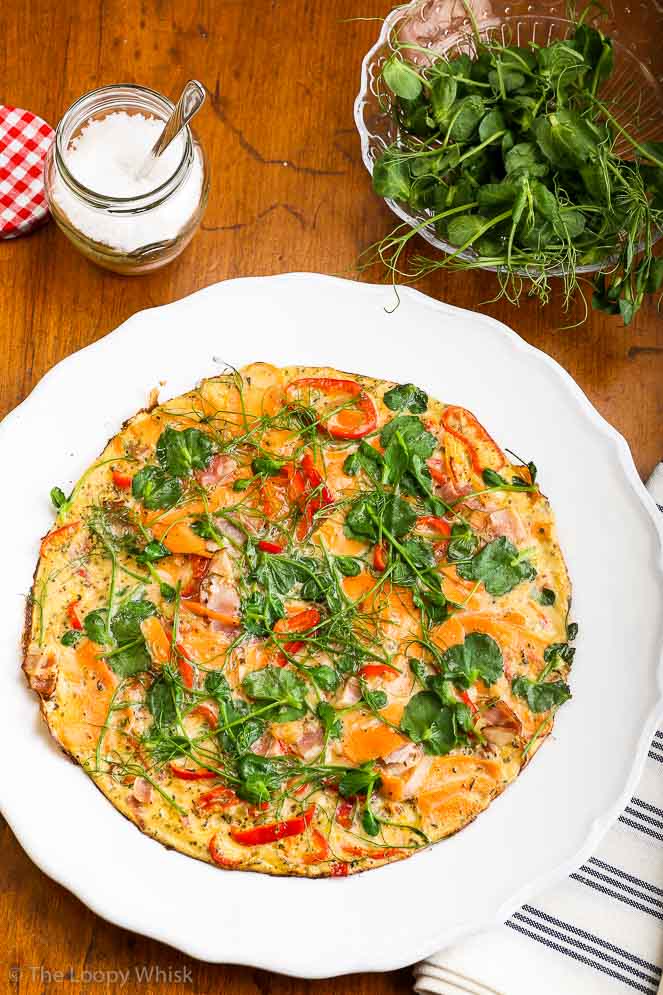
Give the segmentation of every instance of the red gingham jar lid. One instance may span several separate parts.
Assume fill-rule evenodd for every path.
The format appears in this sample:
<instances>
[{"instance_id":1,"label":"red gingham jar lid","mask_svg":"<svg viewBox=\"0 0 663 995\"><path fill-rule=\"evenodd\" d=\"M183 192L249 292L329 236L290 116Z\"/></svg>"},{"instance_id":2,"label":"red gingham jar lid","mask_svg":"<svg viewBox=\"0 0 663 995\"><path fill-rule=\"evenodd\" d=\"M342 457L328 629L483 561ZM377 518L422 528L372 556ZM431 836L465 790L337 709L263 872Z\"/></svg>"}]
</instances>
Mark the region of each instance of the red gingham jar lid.
<instances>
[{"instance_id":1,"label":"red gingham jar lid","mask_svg":"<svg viewBox=\"0 0 663 995\"><path fill-rule=\"evenodd\" d=\"M54 131L46 122L31 112L18 108L0 105L0 238L12 238L27 233L48 218L48 208L44 190L44 159L54 136Z\"/></svg>"}]
</instances>

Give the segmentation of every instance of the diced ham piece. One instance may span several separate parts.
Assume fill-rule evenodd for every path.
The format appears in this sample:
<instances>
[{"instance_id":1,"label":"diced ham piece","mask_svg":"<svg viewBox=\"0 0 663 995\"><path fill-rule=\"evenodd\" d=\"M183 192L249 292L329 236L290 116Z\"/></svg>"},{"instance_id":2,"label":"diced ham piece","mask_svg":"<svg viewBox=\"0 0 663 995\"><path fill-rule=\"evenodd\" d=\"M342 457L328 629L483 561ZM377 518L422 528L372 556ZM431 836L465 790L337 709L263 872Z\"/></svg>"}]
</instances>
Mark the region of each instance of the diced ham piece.
<instances>
[{"instance_id":1,"label":"diced ham piece","mask_svg":"<svg viewBox=\"0 0 663 995\"><path fill-rule=\"evenodd\" d=\"M458 485L445 475L444 480L435 479L435 491L443 501L451 503L457 499L471 493L473 487L468 483Z\"/></svg>"},{"instance_id":2,"label":"diced ham piece","mask_svg":"<svg viewBox=\"0 0 663 995\"><path fill-rule=\"evenodd\" d=\"M217 574L211 574L206 580L201 589L201 597L206 607L211 610L230 617L239 616L240 602L239 594L234 586L221 579ZM218 620L212 620L209 627L213 631L230 631L233 627L229 626Z\"/></svg>"},{"instance_id":3,"label":"diced ham piece","mask_svg":"<svg viewBox=\"0 0 663 995\"><path fill-rule=\"evenodd\" d=\"M232 524L223 518L216 518L216 524L217 530L223 535L233 542L240 544L245 544L246 538L243 532Z\"/></svg>"},{"instance_id":4,"label":"diced ham piece","mask_svg":"<svg viewBox=\"0 0 663 995\"><path fill-rule=\"evenodd\" d=\"M407 799L417 795L427 778L433 761L433 757L424 755L410 775L406 784L404 796Z\"/></svg>"},{"instance_id":5,"label":"diced ham piece","mask_svg":"<svg viewBox=\"0 0 663 995\"><path fill-rule=\"evenodd\" d=\"M132 791L134 797L140 804L149 804L153 798L153 787L151 783L141 776L135 778Z\"/></svg>"},{"instance_id":6,"label":"diced ham piece","mask_svg":"<svg viewBox=\"0 0 663 995\"><path fill-rule=\"evenodd\" d=\"M420 760L423 755L423 750L419 745L412 743L407 743L384 758L384 762L389 765L394 764L402 765L404 769L412 766Z\"/></svg>"},{"instance_id":7,"label":"diced ham piece","mask_svg":"<svg viewBox=\"0 0 663 995\"><path fill-rule=\"evenodd\" d=\"M228 549L223 549L216 552L209 561L208 574L217 576L229 582L233 580L234 576L234 570L233 563Z\"/></svg>"},{"instance_id":8,"label":"diced ham piece","mask_svg":"<svg viewBox=\"0 0 663 995\"><path fill-rule=\"evenodd\" d=\"M236 613L239 609L240 601L237 590L232 586L214 576L212 578L207 590L206 605L212 610L231 615Z\"/></svg>"},{"instance_id":9,"label":"diced ham piece","mask_svg":"<svg viewBox=\"0 0 663 995\"><path fill-rule=\"evenodd\" d=\"M289 754L297 756L305 760L310 760L319 755L324 742L324 738L321 726L317 720L309 718L303 718L280 724L273 729L279 749L274 752L282 755Z\"/></svg>"},{"instance_id":10,"label":"diced ham piece","mask_svg":"<svg viewBox=\"0 0 663 995\"><path fill-rule=\"evenodd\" d=\"M252 744L251 748L251 752L261 756L279 755L282 752L277 742L269 732L265 732L261 737Z\"/></svg>"},{"instance_id":11,"label":"diced ham piece","mask_svg":"<svg viewBox=\"0 0 663 995\"><path fill-rule=\"evenodd\" d=\"M131 705L127 708L126 719L124 726L125 732L139 738L152 723L152 715L143 703L145 698L145 691L143 686L139 681L134 681L124 687L123 694L123 700Z\"/></svg>"},{"instance_id":12,"label":"diced ham piece","mask_svg":"<svg viewBox=\"0 0 663 995\"><path fill-rule=\"evenodd\" d=\"M223 454L217 454L212 459L207 469L198 472L196 475L198 482L204 487L212 487L218 484L224 483L231 479L235 472L237 466L233 458Z\"/></svg>"},{"instance_id":13,"label":"diced ham piece","mask_svg":"<svg viewBox=\"0 0 663 995\"><path fill-rule=\"evenodd\" d=\"M507 704L500 699L488 709L482 716L485 726L497 725L498 726L509 726L514 731L520 731L521 727L521 723L519 718Z\"/></svg>"},{"instance_id":14,"label":"diced ham piece","mask_svg":"<svg viewBox=\"0 0 663 995\"><path fill-rule=\"evenodd\" d=\"M424 755L422 750L422 755L416 764L410 768L405 770L401 770L402 765L391 765L385 768L385 775L391 774L402 779L402 794L399 796L401 800L406 800L416 796L419 792L427 777L433 760L431 756Z\"/></svg>"},{"instance_id":15,"label":"diced ham piece","mask_svg":"<svg viewBox=\"0 0 663 995\"><path fill-rule=\"evenodd\" d=\"M436 482L436 492L444 502L452 502L457 496L455 488L451 482L448 479L444 482Z\"/></svg>"},{"instance_id":16,"label":"diced ham piece","mask_svg":"<svg viewBox=\"0 0 663 995\"><path fill-rule=\"evenodd\" d=\"M417 794L429 771L432 761L431 757L425 755L421 746L413 743L408 743L393 752L385 759L384 775L400 779L402 784L402 794L398 796L404 800L411 798Z\"/></svg>"},{"instance_id":17,"label":"diced ham piece","mask_svg":"<svg viewBox=\"0 0 663 995\"><path fill-rule=\"evenodd\" d=\"M507 508L492 512L489 516L489 528L494 537L503 536L510 540L515 545L523 542L527 539L527 535L521 519L517 512Z\"/></svg>"},{"instance_id":18,"label":"diced ham piece","mask_svg":"<svg viewBox=\"0 0 663 995\"><path fill-rule=\"evenodd\" d=\"M352 677L347 680L344 686L341 693L336 700L337 707L346 707L354 704L360 700L362 693L357 678Z\"/></svg>"},{"instance_id":19,"label":"diced ham piece","mask_svg":"<svg viewBox=\"0 0 663 995\"><path fill-rule=\"evenodd\" d=\"M517 734L512 730L500 727L487 727L484 731L485 740L492 745L497 747L506 746L512 743Z\"/></svg>"},{"instance_id":20,"label":"diced ham piece","mask_svg":"<svg viewBox=\"0 0 663 995\"><path fill-rule=\"evenodd\" d=\"M56 686L58 669L56 656L52 653L47 654L39 651L29 651L26 656L23 664L23 668L31 688L44 698L48 699L53 695Z\"/></svg>"},{"instance_id":21,"label":"diced ham piece","mask_svg":"<svg viewBox=\"0 0 663 995\"><path fill-rule=\"evenodd\" d=\"M304 761L310 761L319 754L322 748L324 740L322 729L319 723L315 722L305 722L301 737L294 746L296 752Z\"/></svg>"},{"instance_id":22,"label":"diced ham piece","mask_svg":"<svg viewBox=\"0 0 663 995\"><path fill-rule=\"evenodd\" d=\"M501 700L496 703L482 715L481 732L488 742L498 746L506 745L522 733L522 724L519 718L507 704Z\"/></svg>"},{"instance_id":23,"label":"diced ham piece","mask_svg":"<svg viewBox=\"0 0 663 995\"><path fill-rule=\"evenodd\" d=\"M127 799L128 804L134 813L136 823L144 832L145 828L145 822L143 816L143 810L142 803L137 800L133 794L130 794Z\"/></svg>"},{"instance_id":24,"label":"diced ham piece","mask_svg":"<svg viewBox=\"0 0 663 995\"><path fill-rule=\"evenodd\" d=\"M490 513L500 509L499 499L490 494L484 494L472 498L468 498L464 503L465 506L475 512L486 514L487 517Z\"/></svg>"}]
</instances>

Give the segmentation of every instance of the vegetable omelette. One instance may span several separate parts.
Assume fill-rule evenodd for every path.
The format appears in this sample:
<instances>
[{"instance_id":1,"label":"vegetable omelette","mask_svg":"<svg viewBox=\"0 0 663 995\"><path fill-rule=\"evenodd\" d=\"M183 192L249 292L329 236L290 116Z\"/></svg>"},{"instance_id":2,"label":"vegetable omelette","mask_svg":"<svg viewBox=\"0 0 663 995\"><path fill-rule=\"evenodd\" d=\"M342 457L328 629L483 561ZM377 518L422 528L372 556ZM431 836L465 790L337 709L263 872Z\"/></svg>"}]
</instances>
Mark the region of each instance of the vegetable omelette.
<instances>
[{"instance_id":1,"label":"vegetable omelette","mask_svg":"<svg viewBox=\"0 0 663 995\"><path fill-rule=\"evenodd\" d=\"M577 625L569 624L570 584L549 504L538 488L534 463L511 462L469 410L430 399L421 389L326 369L256 364L205 381L182 396L140 412L127 422L67 496L53 488L58 520L43 540L27 615L23 667L53 736L123 814L163 844L222 867L315 877L345 875L398 860L465 827L511 783L551 732L555 710L571 696L567 682Z\"/></svg>"}]
</instances>

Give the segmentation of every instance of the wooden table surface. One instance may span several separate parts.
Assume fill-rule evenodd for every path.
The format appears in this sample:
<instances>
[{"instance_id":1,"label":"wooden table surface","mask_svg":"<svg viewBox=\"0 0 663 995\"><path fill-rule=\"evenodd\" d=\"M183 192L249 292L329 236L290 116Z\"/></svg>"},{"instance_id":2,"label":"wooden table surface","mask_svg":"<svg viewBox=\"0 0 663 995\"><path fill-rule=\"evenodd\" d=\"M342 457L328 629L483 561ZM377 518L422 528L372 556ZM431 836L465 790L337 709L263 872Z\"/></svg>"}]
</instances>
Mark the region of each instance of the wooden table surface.
<instances>
[{"instance_id":1,"label":"wooden table surface","mask_svg":"<svg viewBox=\"0 0 663 995\"><path fill-rule=\"evenodd\" d=\"M79 257L52 224L29 237L0 244L0 415L15 407L54 363L109 332L136 310L169 302L214 282L236 276L307 270L352 276L358 253L389 230L394 218L374 195L361 160L352 112L361 59L380 28L377 20L349 20L357 16L381 18L390 8L388 0L78 0L6 0L0 7L0 102L30 108L55 125L66 108L83 92L107 83L135 81L174 96L188 78L197 77L207 85L211 98L196 123L212 164L211 194L203 227L183 256L169 267L146 277L122 278L97 269ZM122 991L223 992L229 995L288 995L293 992L385 994L410 991L410 971L307 983L245 968L205 965L105 922L35 868L0 819L0 989L32 994L56 988L100 992L117 990L110 972L144 965L153 971L152 984L129 983ZM530 300L517 309L505 302L482 305L497 289L492 276L477 274L439 274L420 285L426 293L468 308L482 308L504 321L567 368L602 414L628 438L639 471L645 478L663 453L663 322L653 301L648 302L629 330L597 313L573 331L559 329L568 322L556 297L545 310ZM47 973L71 970L80 979L87 970L100 979L89 984L58 986ZM100 873L118 873L112 865L100 866ZM287 910L295 925L300 910Z\"/></svg>"}]
</instances>

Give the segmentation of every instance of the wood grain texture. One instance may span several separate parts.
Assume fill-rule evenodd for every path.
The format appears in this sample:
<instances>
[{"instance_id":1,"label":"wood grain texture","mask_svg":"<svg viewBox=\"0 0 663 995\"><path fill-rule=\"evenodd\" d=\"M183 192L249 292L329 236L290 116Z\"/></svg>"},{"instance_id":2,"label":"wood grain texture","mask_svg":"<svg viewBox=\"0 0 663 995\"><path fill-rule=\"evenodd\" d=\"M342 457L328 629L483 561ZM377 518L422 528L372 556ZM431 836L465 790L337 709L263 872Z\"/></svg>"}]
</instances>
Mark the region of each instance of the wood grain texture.
<instances>
[{"instance_id":1,"label":"wood grain texture","mask_svg":"<svg viewBox=\"0 0 663 995\"><path fill-rule=\"evenodd\" d=\"M374 195L360 157L352 114L361 58L380 28L376 21L349 21L354 17L381 17L390 9L386 0L131 0L6 0L0 7L0 102L30 108L55 125L68 105L86 90L112 82L137 81L174 96L189 77L204 80L212 98L195 123L212 161L212 189L203 228L178 262L152 275L131 279L108 274L83 261L51 224L29 237L0 245L0 415L17 405L55 362L107 333L136 310L169 302L215 281L237 276L307 269L352 277L358 253L388 231L394 220ZM0 822L0 989L28 994L52 989L41 969L104 972L144 965L164 971L148 985L132 981L123 992L223 992L227 995L284 995L315 990L316 995L385 995L410 991L410 972L359 976L311 984L254 970L198 964L170 949L107 924L39 872L21 850L5 823ZM555 298L545 310L532 300L515 309L504 301L482 306L565 366L601 412L628 438L640 473L646 476L663 453L663 323L652 300L628 330L598 314L571 332L558 329L569 322ZM493 276L478 274L439 274L419 285L428 294L476 310L497 290ZM80 991L118 991L108 975L105 980L77 986ZM163 982L169 971L188 969L192 980ZM582 467L569 467L569 473L582 482ZM652 36L652 58L663 58ZM294 934L301 910L291 910ZM220 319L220 336L233 333ZM100 859L100 874L114 872Z\"/></svg>"}]
</instances>

